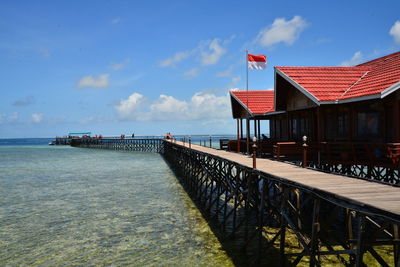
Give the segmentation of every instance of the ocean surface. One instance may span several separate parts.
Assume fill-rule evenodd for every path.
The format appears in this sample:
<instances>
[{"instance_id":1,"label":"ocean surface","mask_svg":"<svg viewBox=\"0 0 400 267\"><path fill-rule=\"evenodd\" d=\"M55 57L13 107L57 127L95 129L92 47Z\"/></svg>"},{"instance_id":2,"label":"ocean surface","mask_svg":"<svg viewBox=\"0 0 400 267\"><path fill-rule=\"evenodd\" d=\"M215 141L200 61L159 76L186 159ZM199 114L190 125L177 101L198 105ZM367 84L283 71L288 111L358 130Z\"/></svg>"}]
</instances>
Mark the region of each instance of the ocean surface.
<instances>
[{"instance_id":1,"label":"ocean surface","mask_svg":"<svg viewBox=\"0 0 400 267\"><path fill-rule=\"evenodd\" d=\"M64 146L47 146L51 139L0 139L0 266L163 266L232 266L233 262L225 251L203 217L181 186L161 155L153 153L129 152L87 149Z\"/></svg>"}]
</instances>

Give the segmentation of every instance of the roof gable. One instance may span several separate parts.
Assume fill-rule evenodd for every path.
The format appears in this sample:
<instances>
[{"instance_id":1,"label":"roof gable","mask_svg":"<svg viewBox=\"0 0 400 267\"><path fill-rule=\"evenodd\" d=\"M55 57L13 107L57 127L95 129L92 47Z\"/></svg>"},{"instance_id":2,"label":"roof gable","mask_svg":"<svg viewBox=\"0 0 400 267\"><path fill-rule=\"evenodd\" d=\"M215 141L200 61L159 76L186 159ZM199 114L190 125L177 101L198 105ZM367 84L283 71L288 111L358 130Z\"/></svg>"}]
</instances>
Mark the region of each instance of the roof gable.
<instances>
[{"instance_id":1,"label":"roof gable","mask_svg":"<svg viewBox=\"0 0 400 267\"><path fill-rule=\"evenodd\" d=\"M280 71L284 73L287 77L295 82L319 101L334 101L340 98L348 89L359 81L363 75L364 75L371 69L367 67L275 67Z\"/></svg>"},{"instance_id":2,"label":"roof gable","mask_svg":"<svg viewBox=\"0 0 400 267\"><path fill-rule=\"evenodd\" d=\"M380 58L352 67L275 67L278 73L287 80L293 84L315 102L327 102L348 100L363 97L384 97L388 94L400 88L400 51L393 54Z\"/></svg>"},{"instance_id":3,"label":"roof gable","mask_svg":"<svg viewBox=\"0 0 400 267\"><path fill-rule=\"evenodd\" d=\"M259 91L230 91L231 96L237 100L246 110L248 110L251 115L259 115L268 113L274 111L274 90L261 90Z\"/></svg>"}]
</instances>

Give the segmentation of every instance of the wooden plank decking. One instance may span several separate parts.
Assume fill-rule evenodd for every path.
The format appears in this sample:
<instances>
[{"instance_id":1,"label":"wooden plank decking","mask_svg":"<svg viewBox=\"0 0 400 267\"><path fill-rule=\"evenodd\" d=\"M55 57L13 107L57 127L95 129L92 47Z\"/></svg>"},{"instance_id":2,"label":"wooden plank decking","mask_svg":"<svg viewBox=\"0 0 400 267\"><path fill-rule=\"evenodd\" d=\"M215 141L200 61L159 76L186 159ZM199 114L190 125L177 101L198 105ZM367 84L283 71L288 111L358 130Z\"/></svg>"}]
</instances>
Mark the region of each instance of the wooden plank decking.
<instances>
[{"instance_id":1,"label":"wooden plank decking","mask_svg":"<svg viewBox=\"0 0 400 267\"><path fill-rule=\"evenodd\" d=\"M323 191L327 193L335 195L341 199L357 203L361 206L368 206L394 214L398 219L400 214L400 187L392 186L354 178L331 174L303 168L290 164L269 159L261 158L257 158L257 170L301 185L310 188ZM214 155L240 164L252 168L252 158L246 155L214 149L192 144L191 148L198 151ZM188 147L188 143L177 142L177 144Z\"/></svg>"}]
</instances>

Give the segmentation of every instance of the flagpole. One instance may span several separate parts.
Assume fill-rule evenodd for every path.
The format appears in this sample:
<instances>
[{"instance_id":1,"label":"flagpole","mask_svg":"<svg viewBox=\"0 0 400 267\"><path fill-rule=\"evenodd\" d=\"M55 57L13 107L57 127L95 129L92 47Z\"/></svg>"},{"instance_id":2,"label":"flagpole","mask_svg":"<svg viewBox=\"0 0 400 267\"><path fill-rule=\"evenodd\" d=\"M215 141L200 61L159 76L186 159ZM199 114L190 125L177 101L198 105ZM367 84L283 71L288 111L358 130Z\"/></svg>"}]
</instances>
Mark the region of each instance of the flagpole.
<instances>
[{"instance_id":1,"label":"flagpole","mask_svg":"<svg viewBox=\"0 0 400 267\"><path fill-rule=\"evenodd\" d=\"M248 50L246 50L246 102L247 110L249 110L248 101ZM249 133L250 133L249 126L249 119L251 118L247 118L246 123L246 151L248 155L249 153L249 149L250 143L249 145L250 140ZM249 115L250 117L250 112Z\"/></svg>"},{"instance_id":2,"label":"flagpole","mask_svg":"<svg viewBox=\"0 0 400 267\"><path fill-rule=\"evenodd\" d=\"M248 109L248 50L246 50L246 105Z\"/></svg>"}]
</instances>

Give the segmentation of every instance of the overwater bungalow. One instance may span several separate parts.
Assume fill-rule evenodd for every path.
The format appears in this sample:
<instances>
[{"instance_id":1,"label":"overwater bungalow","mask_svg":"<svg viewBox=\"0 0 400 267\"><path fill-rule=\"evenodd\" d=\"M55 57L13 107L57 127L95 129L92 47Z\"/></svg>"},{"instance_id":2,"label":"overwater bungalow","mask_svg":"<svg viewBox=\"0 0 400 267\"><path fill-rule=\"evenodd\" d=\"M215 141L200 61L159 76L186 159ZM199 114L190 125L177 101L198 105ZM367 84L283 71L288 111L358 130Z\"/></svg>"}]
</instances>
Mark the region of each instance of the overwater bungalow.
<instances>
[{"instance_id":1,"label":"overwater bungalow","mask_svg":"<svg viewBox=\"0 0 400 267\"><path fill-rule=\"evenodd\" d=\"M273 91L231 91L232 115L237 121L237 140L229 141L228 150L250 152L251 138L256 135L259 154L287 160L298 160L302 158L305 143L307 147L308 164L329 171L336 171L352 175L380 179L398 179L400 144L400 51L392 54L351 67L275 67L275 87ZM269 120L269 138L265 139L259 134L266 131L259 126L262 120ZM243 120L245 120L246 136L243 132Z\"/></svg>"}]
</instances>

